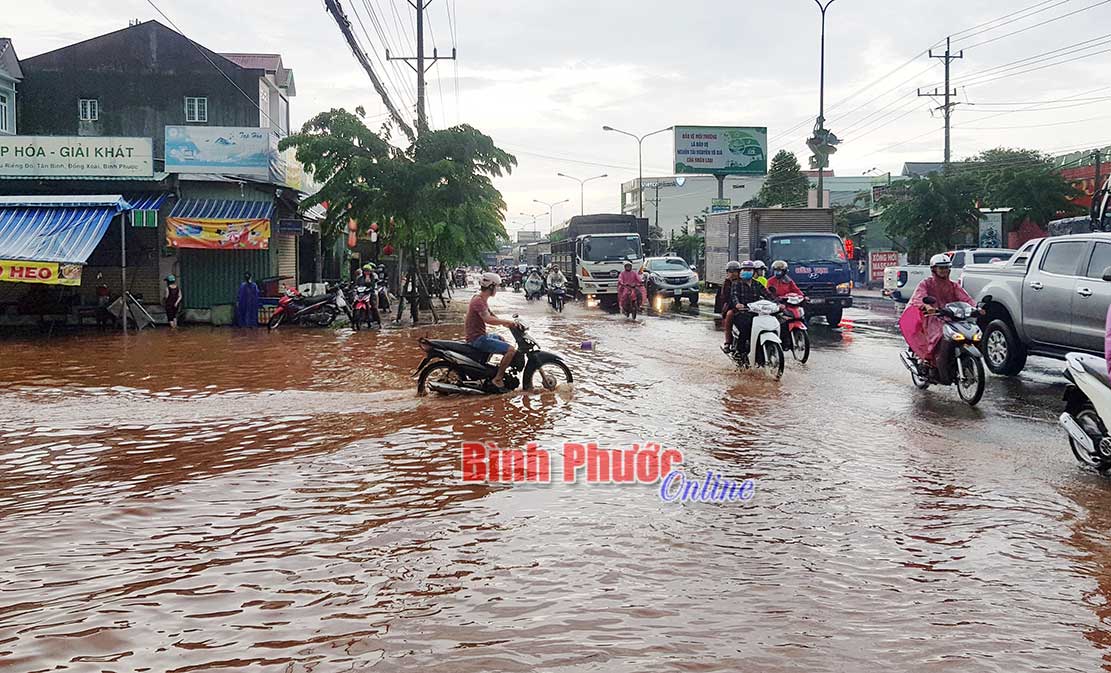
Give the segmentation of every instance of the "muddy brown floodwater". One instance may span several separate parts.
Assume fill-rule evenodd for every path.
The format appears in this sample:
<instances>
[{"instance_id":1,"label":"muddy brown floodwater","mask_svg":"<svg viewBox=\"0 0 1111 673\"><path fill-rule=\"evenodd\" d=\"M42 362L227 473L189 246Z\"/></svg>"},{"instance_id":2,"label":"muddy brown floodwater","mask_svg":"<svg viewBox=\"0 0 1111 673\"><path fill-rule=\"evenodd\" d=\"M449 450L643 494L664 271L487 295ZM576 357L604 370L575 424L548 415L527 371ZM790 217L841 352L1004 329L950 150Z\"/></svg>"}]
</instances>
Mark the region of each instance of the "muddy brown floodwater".
<instances>
[{"instance_id":1,"label":"muddy brown floodwater","mask_svg":"<svg viewBox=\"0 0 1111 673\"><path fill-rule=\"evenodd\" d=\"M1077 468L1056 426L1059 363L1043 361L1018 380L991 379L981 407L968 410L950 389L915 391L899 362L888 316L853 310L843 332L814 328L815 349L809 365L789 364L781 383L734 370L716 348L720 338L703 315L648 316L636 323L574 304L558 316L511 293L493 299L494 310L522 313L540 345L565 355L577 378L570 390L478 398L416 398L410 373L419 360L417 335L459 336L460 324L370 333L284 329L274 333L202 329L0 342L0 665L3 671L675 671L1110 671L1111 482ZM688 474L757 480L756 496L749 503L668 503L652 485L511 485L462 483L458 461L463 440L493 441L508 449L586 439L621 448L649 438L683 451Z\"/></svg>"}]
</instances>

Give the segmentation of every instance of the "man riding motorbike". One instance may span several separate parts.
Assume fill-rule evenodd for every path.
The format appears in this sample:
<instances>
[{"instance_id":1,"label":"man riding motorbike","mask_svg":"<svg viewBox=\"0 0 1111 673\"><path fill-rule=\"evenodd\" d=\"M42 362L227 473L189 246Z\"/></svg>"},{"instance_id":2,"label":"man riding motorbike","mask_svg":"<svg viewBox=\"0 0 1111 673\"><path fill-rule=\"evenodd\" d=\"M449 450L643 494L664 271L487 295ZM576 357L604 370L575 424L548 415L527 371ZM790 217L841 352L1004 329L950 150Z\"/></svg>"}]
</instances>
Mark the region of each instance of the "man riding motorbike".
<instances>
[{"instance_id":1,"label":"man riding motorbike","mask_svg":"<svg viewBox=\"0 0 1111 673\"><path fill-rule=\"evenodd\" d=\"M506 327L513 327L517 321L498 319L488 307L488 300L495 296L501 283L501 277L495 273L484 273L480 280L480 291L470 301L465 319L465 341L472 347L484 353L501 354L501 359L497 373L491 383L504 393L504 375L516 354L516 348L499 335L487 333L486 325L498 325Z\"/></svg>"},{"instance_id":2,"label":"man riding motorbike","mask_svg":"<svg viewBox=\"0 0 1111 673\"><path fill-rule=\"evenodd\" d=\"M787 270L788 266L787 262L783 260L777 260L773 262L771 267L773 274L772 278L768 280L766 286L770 293L778 298L782 298L790 294L804 294L798 286L788 274Z\"/></svg>"},{"instance_id":3,"label":"man riding motorbike","mask_svg":"<svg viewBox=\"0 0 1111 673\"><path fill-rule=\"evenodd\" d=\"M634 292L638 292L642 306L646 305L647 301L647 295L645 286L641 274L633 270L631 262L626 261L624 265L624 270L619 275L618 281L619 291L619 309L625 306L626 298L635 299L635 295L629 296Z\"/></svg>"},{"instance_id":4,"label":"man riding motorbike","mask_svg":"<svg viewBox=\"0 0 1111 673\"><path fill-rule=\"evenodd\" d=\"M567 283L567 279L565 276L555 263L552 263L549 267L548 273L545 279L546 286L549 292L550 291L556 288L560 288L565 287Z\"/></svg>"},{"instance_id":5,"label":"man riding motorbike","mask_svg":"<svg viewBox=\"0 0 1111 673\"><path fill-rule=\"evenodd\" d=\"M731 300L731 287L733 283L739 282L741 267L741 263L737 261L730 261L726 266L726 276L722 286L720 295L721 299L719 309L722 316L722 323L725 334L725 341L722 347L723 352L730 353L733 348L732 320L736 312Z\"/></svg>"},{"instance_id":6,"label":"man riding motorbike","mask_svg":"<svg viewBox=\"0 0 1111 673\"><path fill-rule=\"evenodd\" d=\"M370 298L369 308L372 320L377 323L381 324L381 318L378 308L377 294L378 276L376 272L376 266L372 263L367 263L361 269L359 274L353 283L356 288L368 288L370 293Z\"/></svg>"},{"instance_id":7,"label":"man riding motorbike","mask_svg":"<svg viewBox=\"0 0 1111 673\"><path fill-rule=\"evenodd\" d=\"M739 333L740 343L735 343L734 347L744 354L748 352L753 315L746 310L748 304L763 299L770 299L767 290L755 278L755 265L751 260L740 263L740 278L731 284L729 305L735 309L733 322L737 327Z\"/></svg>"},{"instance_id":8,"label":"man riding motorbike","mask_svg":"<svg viewBox=\"0 0 1111 673\"><path fill-rule=\"evenodd\" d=\"M939 382L945 385L950 384L948 363L953 343L943 338L943 319L938 316L939 308L954 302L964 302L975 305L974 301L962 287L950 280L952 262L948 255L942 253L933 256L930 260L931 275L919 283L908 304L907 311L917 310L921 317L915 330L915 325L906 326L900 320L900 326L911 349L921 358L937 369ZM932 297L935 301L933 305L923 302L924 297Z\"/></svg>"}]
</instances>

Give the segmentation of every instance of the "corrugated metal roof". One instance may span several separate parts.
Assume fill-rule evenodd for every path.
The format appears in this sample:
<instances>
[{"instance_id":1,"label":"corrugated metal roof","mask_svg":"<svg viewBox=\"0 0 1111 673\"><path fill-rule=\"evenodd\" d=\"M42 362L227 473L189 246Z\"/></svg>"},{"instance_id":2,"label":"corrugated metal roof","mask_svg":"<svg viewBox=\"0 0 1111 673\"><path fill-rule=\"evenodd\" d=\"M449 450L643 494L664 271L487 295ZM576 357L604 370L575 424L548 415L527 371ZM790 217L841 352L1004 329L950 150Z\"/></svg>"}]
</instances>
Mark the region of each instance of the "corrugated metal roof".
<instances>
[{"instance_id":1,"label":"corrugated metal roof","mask_svg":"<svg viewBox=\"0 0 1111 673\"><path fill-rule=\"evenodd\" d=\"M46 195L24 196L0 196L0 208L25 207L68 207L72 208L83 207L109 207L117 210L129 210L130 206L123 196L118 195L82 195L64 196Z\"/></svg>"},{"instance_id":2,"label":"corrugated metal roof","mask_svg":"<svg viewBox=\"0 0 1111 673\"><path fill-rule=\"evenodd\" d=\"M153 193L130 193L123 195L133 210L159 210L170 194L166 192L155 192Z\"/></svg>"},{"instance_id":3,"label":"corrugated metal roof","mask_svg":"<svg viewBox=\"0 0 1111 673\"><path fill-rule=\"evenodd\" d=\"M305 211L303 216L305 220L321 221L326 218L327 213L325 208L320 205L314 205Z\"/></svg>"},{"instance_id":4,"label":"corrugated metal roof","mask_svg":"<svg viewBox=\"0 0 1111 673\"><path fill-rule=\"evenodd\" d=\"M152 178L139 178L124 176L108 176L92 178L77 178L70 176L51 176L47 175L35 176L3 176L0 180L6 181L11 180L34 180L75 181L81 182L86 181L90 182L109 181L124 181L140 183L153 182L162 182L171 174L163 172L155 172Z\"/></svg>"},{"instance_id":5,"label":"corrugated metal roof","mask_svg":"<svg viewBox=\"0 0 1111 673\"><path fill-rule=\"evenodd\" d=\"M183 199L176 204L169 217L176 217L194 219L225 219L229 220L240 219L270 219L274 206L273 201L251 201L200 199Z\"/></svg>"},{"instance_id":6,"label":"corrugated metal roof","mask_svg":"<svg viewBox=\"0 0 1111 673\"><path fill-rule=\"evenodd\" d=\"M75 197L69 204L61 202L61 197L2 197L5 203L0 204L0 258L48 262L84 264L103 237L112 218L127 207L121 196L101 197L99 204L89 204L90 198ZM41 205L21 205L17 199ZM44 198L51 203L43 203ZM117 201L105 201L112 198Z\"/></svg>"}]
</instances>

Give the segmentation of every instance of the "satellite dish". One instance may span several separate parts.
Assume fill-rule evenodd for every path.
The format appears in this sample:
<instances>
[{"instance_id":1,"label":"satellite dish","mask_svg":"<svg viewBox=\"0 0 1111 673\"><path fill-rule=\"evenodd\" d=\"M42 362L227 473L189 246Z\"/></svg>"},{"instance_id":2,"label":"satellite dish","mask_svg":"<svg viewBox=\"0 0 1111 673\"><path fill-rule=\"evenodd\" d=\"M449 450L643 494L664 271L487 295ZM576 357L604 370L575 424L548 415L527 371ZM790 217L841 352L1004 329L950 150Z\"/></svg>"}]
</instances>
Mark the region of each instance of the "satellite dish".
<instances>
[{"instance_id":1,"label":"satellite dish","mask_svg":"<svg viewBox=\"0 0 1111 673\"><path fill-rule=\"evenodd\" d=\"M681 187L684 185L686 177L677 177L676 176L675 181L676 186Z\"/></svg>"}]
</instances>

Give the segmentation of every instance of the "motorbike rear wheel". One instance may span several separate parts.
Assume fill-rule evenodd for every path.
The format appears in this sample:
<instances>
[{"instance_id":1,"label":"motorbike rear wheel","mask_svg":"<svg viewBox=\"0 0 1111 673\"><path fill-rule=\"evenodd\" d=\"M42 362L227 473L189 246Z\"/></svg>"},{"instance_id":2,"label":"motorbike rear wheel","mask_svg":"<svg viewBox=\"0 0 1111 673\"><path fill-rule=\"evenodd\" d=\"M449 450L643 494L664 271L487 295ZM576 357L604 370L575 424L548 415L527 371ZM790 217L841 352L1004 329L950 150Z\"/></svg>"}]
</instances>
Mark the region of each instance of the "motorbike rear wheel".
<instances>
[{"instance_id":1,"label":"motorbike rear wheel","mask_svg":"<svg viewBox=\"0 0 1111 673\"><path fill-rule=\"evenodd\" d=\"M314 325L321 327L329 327L335 321L338 316L339 312L336 306L332 305L328 305L323 307L318 311L307 318Z\"/></svg>"},{"instance_id":2,"label":"motorbike rear wheel","mask_svg":"<svg viewBox=\"0 0 1111 673\"><path fill-rule=\"evenodd\" d=\"M417 383L417 392L418 396L425 396L429 393L428 382L434 382L444 383L452 385L462 385L463 379L459 372L450 362L440 361L429 365L420 373Z\"/></svg>"},{"instance_id":3,"label":"motorbike rear wheel","mask_svg":"<svg viewBox=\"0 0 1111 673\"><path fill-rule=\"evenodd\" d=\"M811 344L807 330L798 329L791 332L791 351L795 360L801 364L805 364L809 360Z\"/></svg>"},{"instance_id":4,"label":"motorbike rear wheel","mask_svg":"<svg viewBox=\"0 0 1111 673\"><path fill-rule=\"evenodd\" d=\"M985 387L985 377L982 359L974 357L966 352L959 355L959 360L965 376L956 380L959 397L971 406L975 406L981 400Z\"/></svg>"},{"instance_id":5,"label":"motorbike rear wheel","mask_svg":"<svg viewBox=\"0 0 1111 673\"><path fill-rule=\"evenodd\" d=\"M280 313L276 313L270 317L267 324L268 330L276 329L284 322L285 314L284 312Z\"/></svg>"},{"instance_id":6,"label":"motorbike rear wheel","mask_svg":"<svg viewBox=\"0 0 1111 673\"><path fill-rule=\"evenodd\" d=\"M354 311L352 318L352 325L355 330L360 330L360 325L365 324L369 328L370 324L369 313L366 309L360 308Z\"/></svg>"}]
</instances>

